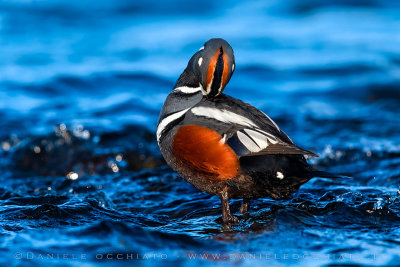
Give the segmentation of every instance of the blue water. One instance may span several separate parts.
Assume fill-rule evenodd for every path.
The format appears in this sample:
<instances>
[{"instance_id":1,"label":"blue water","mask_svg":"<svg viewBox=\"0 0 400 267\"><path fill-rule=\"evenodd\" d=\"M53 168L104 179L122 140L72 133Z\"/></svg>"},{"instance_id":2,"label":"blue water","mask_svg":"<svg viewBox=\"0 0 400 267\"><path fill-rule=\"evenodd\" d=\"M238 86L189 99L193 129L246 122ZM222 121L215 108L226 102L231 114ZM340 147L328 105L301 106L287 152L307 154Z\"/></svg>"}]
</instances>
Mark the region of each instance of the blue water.
<instances>
[{"instance_id":1,"label":"blue water","mask_svg":"<svg viewBox=\"0 0 400 267\"><path fill-rule=\"evenodd\" d=\"M400 118L400 5L396 1L362 0L334 1L327 0L277 1L202 1L198 3L183 1L64 1L2 0L0 7L0 265L27 266L38 264L65 266L119 265L124 264L191 266L195 264L210 266L233 264L239 266L335 266L339 265L396 266L400 259ZM331 181L315 179L306 184L289 200L275 201L267 198L253 201L249 215L241 216L241 223L230 232L223 232L218 221L221 215L219 199L198 191L167 167L162 159L155 140L155 127L161 105L193 53L212 37L222 37L230 43L235 52L237 68L225 92L252 104L269 114L298 145L316 152L320 157L310 161L321 169L351 175L353 179ZM237 211L241 203L233 201L233 209Z\"/></svg>"}]
</instances>

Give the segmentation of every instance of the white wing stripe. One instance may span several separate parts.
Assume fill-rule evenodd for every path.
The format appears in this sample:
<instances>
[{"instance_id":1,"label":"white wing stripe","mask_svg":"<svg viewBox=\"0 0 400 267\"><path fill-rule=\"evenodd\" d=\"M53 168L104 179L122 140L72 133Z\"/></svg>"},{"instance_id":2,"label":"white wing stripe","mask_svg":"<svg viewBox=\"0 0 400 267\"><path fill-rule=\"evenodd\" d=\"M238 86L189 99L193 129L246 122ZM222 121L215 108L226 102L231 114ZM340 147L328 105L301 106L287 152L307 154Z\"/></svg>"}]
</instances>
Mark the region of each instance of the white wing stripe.
<instances>
[{"instance_id":1,"label":"white wing stripe","mask_svg":"<svg viewBox=\"0 0 400 267\"><path fill-rule=\"evenodd\" d=\"M264 134L266 138L268 138L269 141L273 144L279 143L278 142L277 138L273 135L269 133L259 129L256 130Z\"/></svg>"},{"instance_id":2,"label":"white wing stripe","mask_svg":"<svg viewBox=\"0 0 400 267\"><path fill-rule=\"evenodd\" d=\"M268 147L268 138L264 135L260 133L253 130L247 129L242 130L251 137L254 141L260 148L259 150L266 149L264 148Z\"/></svg>"},{"instance_id":3,"label":"white wing stripe","mask_svg":"<svg viewBox=\"0 0 400 267\"><path fill-rule=\"evenodd\" d=\"M278 143L278 139L274 136L271 134L261 130L257 128L252 128L254 129L244 129L240 131L237 132L237 136L240 141L249 151L254 152L258 152L263 150L267 148L270 144L274 144Z\"/></svg>"},{"instance_id":4,"label":"white wing stripe","mask_svg":"<svg viewBox=\"0 0 400 267\"><path fill-rule=\"evenodd\" d=\"M243 129L242 132L238 130L237 135L239 140L249 151L254 152L258 152L268 147L269 143L274 144L278 143L278 139L273 135L260 129L254 122L247 118L243 116L227 110L222 110L210 107L195 107L190 110L195 115L209 118L225 123L231 123L248 127L251 129ZM278 129L279 129L273 121L271 120Z\"/></svg>"},{"instance_id":5,"label":"white wing stripe","mask_svg":"<svg viewBox=\"0 0 400 267\"><path fill-rule=\"evenodd\" d=\"M232 123L250 127L257 127L257 125L252 121L245 117L232 112L226 110L222 110L214 108L206 107L196 107L191 109L191 111L194 115L201 116L217 120L221 122L228 123Z\"/></svg>"},{"instance_id":6,"label":"white wing stripe","mask_svg":"<svg viewBox=\"0 0 400 267\"><path fill-rule=\"evenodd\" d=\"M156 135L157 133L157 139L158 143L159 143L161 135L163 131L170 123L179 118L183 116L189 109L190 108L188 108L170 115L162 120L158 125Z\"/></svg>"},{"instance_id":7,"label":"white wing stripe","mask_svg":"<svg viewBox=\"0 0 400 267\"><path fill-rule=\"evenodd\" d=\"M258 147L256 143L251 140L247 135L239 131L237 132L237 136L239 140L248 150L252 152L256 152L260 151L260 147Z\"/></svg>"}]
</instances>

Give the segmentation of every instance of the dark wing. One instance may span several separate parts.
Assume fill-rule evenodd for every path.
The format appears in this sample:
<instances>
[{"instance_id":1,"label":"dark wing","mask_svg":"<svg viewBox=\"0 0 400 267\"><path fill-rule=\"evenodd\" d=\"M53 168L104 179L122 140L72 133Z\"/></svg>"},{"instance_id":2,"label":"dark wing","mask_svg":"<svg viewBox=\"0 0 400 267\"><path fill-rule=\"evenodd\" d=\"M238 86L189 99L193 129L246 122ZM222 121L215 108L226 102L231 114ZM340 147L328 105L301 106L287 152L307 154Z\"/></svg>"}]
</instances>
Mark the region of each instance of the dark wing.
<instances>
[{"instance_id":1,"label":"dark wing","mask_svg":"<svg viewBox=\"0 0 400 267\"><path fill-rule=\"evenodd\" d=\"M212 101L202 101L190 111L201 120L207 120L207 127L212 128L221 134L224 140L235 152L239 157L272 154L292 154L316 156L316 154L298 147L291 140L267 115L249 104L226 95L222 95Z\"/></svg>"},{"instance_id":2,"label":"dark wing","mask_svg":"<svg viewBox=\"0 0 400 267\"><path fill-rule=\"evenodd\" d=\"M273 135L258 128L243 128L232 135L226 142L235 152L239 157L248 156L252 156L270 154L298 154L303 155L318 156L312 152L303 149L298 147L292 143L285 142Z\"/></svg>"}]
</instances>

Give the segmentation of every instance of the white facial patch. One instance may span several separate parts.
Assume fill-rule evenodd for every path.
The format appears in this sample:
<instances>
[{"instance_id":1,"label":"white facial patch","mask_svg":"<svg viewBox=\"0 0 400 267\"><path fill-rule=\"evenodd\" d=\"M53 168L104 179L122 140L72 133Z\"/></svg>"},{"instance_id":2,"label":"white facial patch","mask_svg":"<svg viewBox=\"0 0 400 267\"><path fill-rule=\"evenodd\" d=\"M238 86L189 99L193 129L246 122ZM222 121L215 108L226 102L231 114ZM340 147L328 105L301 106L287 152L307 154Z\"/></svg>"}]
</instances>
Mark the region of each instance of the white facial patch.
<instances>
[{"instance_id":1,"label":"white facial patch","mask_svg":"<svg viewBox=\"0 0 400 267\"><path fill-rule=\"evenodd\" d=\"M182 93L191 94L201 91L201 88L199 87L193 87L181 86L183 87L178 87L173 90L174 92L178 92Z\"/></svg>"},{"instance_id":2,"label":"white facial patch","mask_svg":"<svg viewBox=\"0 0 400 267\"><path fill-rule=\"evenodd\" d=\"M276 171L276 178L280 179L281 181L284 177L283 173L278 171L277 173Z\"/></svg>"},{"instance_id":3,"label":"white facial patch","mask_svg":"<svg viewBox=\"0 0 400 267\"><path fill-rule=\"evenodd\" d=\"M204 46L203 46L198 50L200 51L204 49Z\"/></svg>"},{"instance_id":4,"label":"white facial patch","mask_svg":"<svg viewBox=\"0 0 400 267\"><path fill-rule=\"evenodd\" d=\"M201 66L202 64L203 59L201 56L198 61L198 65Z\"/></svg>"},{"instance_id":5,"label":"white facial patch","mask_svg":"<svg viewBox=\"0 0 400 267\"><path fill-rule=\"evenodd\" d=\"M195 115L209 118L214 119L221 122L229 124L230 123L237 124L250 127L257 127L257 126L254 122L249 119L245 117L230 111L217 109L216 108L206 107L195 107L191 109L191 112Z\"/></svg>"},{"instance_id":6,"label":"white facial patch","mask_svg":"<svg viewBox=\"0 0 400 267\"><path fill-rule=\"evenodd\" d=\"M188 108L170 115L164 118L159 124L157 128L157 133L156 131L157 139L158 143L159 143L161 135L165 128L172 122L177 119L181 118L189 109L190 108Z\"/></svg>"}]
</instances>

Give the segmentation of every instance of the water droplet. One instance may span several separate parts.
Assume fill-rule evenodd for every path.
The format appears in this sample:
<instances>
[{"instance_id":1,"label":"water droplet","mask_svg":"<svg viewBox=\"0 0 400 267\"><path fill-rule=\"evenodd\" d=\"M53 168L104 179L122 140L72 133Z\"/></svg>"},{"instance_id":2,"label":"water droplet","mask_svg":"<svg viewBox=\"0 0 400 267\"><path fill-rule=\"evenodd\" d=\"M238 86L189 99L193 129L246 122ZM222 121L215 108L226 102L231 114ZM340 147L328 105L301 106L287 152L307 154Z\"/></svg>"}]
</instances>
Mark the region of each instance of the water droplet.
<instances>
[{"instance_id":1,"label":"water droplet","mask_svg":"<svg viewBox=\"0 0 400 267\"><path fill-rule=\"evenodd\" d=\"M9 142L2 142L2 145L1 146L4 151L9 151L11 147L11 146Z\"/></svg>"},{"instance_id":2,"label":"water droplet","mask_svg":"<svg viewBox=\"0 0 400 267\"><path fill-rule=\"evenodd\" d=\"M116 161L121 162L123 158L122 154L117 154L116 157Z\"/></svg>"},{"instance_id":3,"label":"water droplet","mask_svg":"<svg viewBox=\"0 0 400 267\"><path fill-rule=\"evenodd\" d=\"M90 137L90 132L88 130L84 130L82 133L82 138L85 139L89 139Z\"/></svg>"},{"instance_id":4,"label":"water droplet","mask_svg":"<svg viewBox=\"0 0 400 267\"><path fill-rule=\"evenodd\" d=\"M35 146L34 148L34 152L37 154L39 154L41 152L41 148L39 146Z\"/></svg>"},{"instance_id":5,"label":"water droplet","mask_svg":"<svg viewBox=\"0 0 400 267\"><path fill-rule=\"evenodd\" d=\"M73 172L69 172L67 175L67 179L68 178L72 180L75 180L79 178L79 175L77 173Z\"/></svg>"},{"instance_id":6,"label":"water droplet","mask_svg":"<svg viewBox=\"0 0 400 267\"><path fill-rule=\"evenodd\" d=\"M114 172L118 172L119 171L119 167L114 163L112 163L111 166L112 171Z\"/></svg>"},{"instance_id":7,"label":"water droplet","mask_svg":"<svg viewBox=\"0 0 400 267\"><path fill-rule=\"evenodd\" d=\"M382 209L384 204L383 201L383 199L381 198L377 198L377 200L374 204L374 210Z\"/></svg>"}]
</instances>

